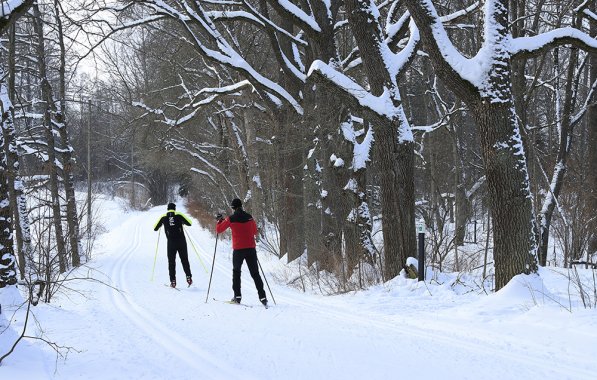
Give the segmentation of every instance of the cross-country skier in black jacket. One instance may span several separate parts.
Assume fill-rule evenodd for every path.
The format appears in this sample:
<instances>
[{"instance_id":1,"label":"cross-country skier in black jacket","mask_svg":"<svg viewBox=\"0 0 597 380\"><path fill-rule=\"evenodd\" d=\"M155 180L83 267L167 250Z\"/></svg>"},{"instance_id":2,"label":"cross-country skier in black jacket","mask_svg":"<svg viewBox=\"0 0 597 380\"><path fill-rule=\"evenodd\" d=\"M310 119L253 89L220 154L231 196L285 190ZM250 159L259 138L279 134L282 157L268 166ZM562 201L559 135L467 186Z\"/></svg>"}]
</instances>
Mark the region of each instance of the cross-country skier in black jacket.
<instances>
[{"instance_id":1,"label":"cross-country skier in black jacket","mask_svg":"<svg viewBox=\"0 0 597 380\"><path fill-rule=\"evenodd\" d=\"M168 267L171 287L176 288L176 264L175 260L177 250L186 276L189 287L192 283L192 276L189 264L186 241L182 224L191 226L191 221L183 214L176 211L176 205L170 202L167 207L167 213L158 220L154 227L154 231L158 231L162 224L165 229L165 233L168 241L167 245Z\"/></svg>"}]
</instances>

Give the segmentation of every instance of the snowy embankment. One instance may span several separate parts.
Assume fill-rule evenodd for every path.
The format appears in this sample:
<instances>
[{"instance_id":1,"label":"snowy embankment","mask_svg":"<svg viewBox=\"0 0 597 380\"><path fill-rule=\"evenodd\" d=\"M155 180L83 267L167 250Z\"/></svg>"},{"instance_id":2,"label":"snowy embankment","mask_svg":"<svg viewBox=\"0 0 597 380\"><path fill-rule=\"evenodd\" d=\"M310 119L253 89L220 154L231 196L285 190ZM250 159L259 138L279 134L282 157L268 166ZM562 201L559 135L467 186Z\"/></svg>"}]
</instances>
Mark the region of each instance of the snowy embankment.
<instances>
[{"instance_id":1,"label":"snowy embankment","mask_svg":"<svg viewBox=\"0 0 597 380\"><path fill-rule=\"evenodd\" d=\"M243 302L253 307L229 305L212 299L226 300L231 297L231 248L228 241L219 241L209 300L205 301L215 239L207 232L194 225L187 230L207 270L202 266L190 243L189 255L195 283L188 289L185 285L176 290L168 288L165 238L160 238L154 280L150 282L157 238L151 227L166 208L158 207L146 212L124 213L111 202L104 201L103 215L108 231L101 237L92 262L78 271L77 277L90 276L102 282L82 280L68 284L77 290L58 295L51 304L41 304L31 310L36 319L28 322L28 335L40 336L70 350L65 360L56 360L56 354L43 342L29 339L21 342L0 368L0 379L232 379L396 379L409 378L438 379L594 379L597 372L597 311L577 306L568 311L568 280L559 273L543 268L540 277L519 276L497 294L485 295L458 285L447 274L443 283L418 284L413 280L398 279L357 294L327 297L302 293L273 281L273 275L283 263L261 252L260 259L277 303L267 310L260 305L248 271L243 267ZM21 332L25 309L14 311L23 298L18 292L1 290L0 355L6 352ZM179 261L177 271L179 285L185 281Z\"/></svg>"}]
</instances>

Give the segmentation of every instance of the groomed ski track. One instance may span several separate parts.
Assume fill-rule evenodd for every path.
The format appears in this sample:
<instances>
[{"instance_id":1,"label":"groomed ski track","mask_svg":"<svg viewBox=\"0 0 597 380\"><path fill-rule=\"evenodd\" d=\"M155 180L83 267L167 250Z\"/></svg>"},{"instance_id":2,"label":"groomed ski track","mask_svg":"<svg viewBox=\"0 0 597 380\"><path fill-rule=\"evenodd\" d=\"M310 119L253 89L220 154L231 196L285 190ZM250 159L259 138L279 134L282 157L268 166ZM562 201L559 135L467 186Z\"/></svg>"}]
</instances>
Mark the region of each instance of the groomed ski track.
<instances>
[{"instance_id":1,"label":"groomed ski track","mask_svg":"<svg viewBox=\"0 0 597 380\"><path fill-rule=\"evenodd\" d=\"M553 343L547 326L545 341L526 341L518 335L525 327L492 320L463 324L461 319L452 319L446 307L436 310L433 303L410 303L386 305L372 302L362 306L350 296L328 297L301 293L277 283L264 266L277 303L267 310L259 305L255 289L247 269L243 268L243 302L256 306L251 308L233 307L211 299L229 299L231 295L231 249L228 241L219 241L209 299L205 304L209 275L200 264L189 238L193 243L209 272L215 241L212 235L198 227L196 222L186 233L194 284L188 289L177 257L177 275L181 292L161 286L168 281L165 238L161 230L154 280L150 282L157 238L152 226L163 212L161 207L149 211L129 214L100 239L99 253L92 264L96 277L109 285L89 283L80 292L84 297L73 296L73 304L84 302L86 311L66 322L77 332L89 334L88 347L74 347L81 352L71 354L52 376L61 379L81 378L106 379L101 373L89 373L85 363L98 367L109 366L123 378L163 379L398 379L425 376L426 371L437 372L439 366L444 379L594 379L593 359L579 349L566 350ZM138 362L123 361L119 356L122 350L139 351ZM260 252L261 264L273 259ZM105 343L95 346L94 342L100 339ZM113 348L99 351L96 346ZM501 371L487 371L497 367Z\"/></svg>"}]
</instances>

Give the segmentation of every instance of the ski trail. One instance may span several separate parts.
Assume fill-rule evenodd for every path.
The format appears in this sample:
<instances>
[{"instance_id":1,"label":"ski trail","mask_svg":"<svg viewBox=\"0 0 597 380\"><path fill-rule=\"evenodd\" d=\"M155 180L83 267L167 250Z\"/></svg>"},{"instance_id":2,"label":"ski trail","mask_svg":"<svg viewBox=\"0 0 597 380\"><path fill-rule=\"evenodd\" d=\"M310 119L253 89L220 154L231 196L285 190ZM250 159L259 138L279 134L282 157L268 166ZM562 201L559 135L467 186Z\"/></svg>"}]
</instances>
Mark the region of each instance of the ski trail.
<instances>
[{"instance_id":1,"label":"ski trail","mask_svg":"<svg viewBox=\"0 0 597 380\"><path fill-rule=\"evenodd\" d=\"M454 325L448 321L441 323L441 329L432 315L418 320L408 318L408 314L392 315L378 314L374 312L360 312L350 305L342 306L340 302L327 302L314 298L305 298L301 294L271 284L280 307L265 312L261 318L265 318L277 327L281 318L291 325L293 320L298 325L303 318L318 319L322 325L348 331L357 330L369 330L373 334L361 338L360 344L376 347L375 337L393 336L400 337L400 343L410 347L416 353L433 355L441 351L456 361L463 356L471 357L474 363L489 359L498 361L507 367L511 374L513 369L523 369L523 373L543 374L549 368L549 374L557 374L558 378L591 379L594 374L583 363L583 359L564 352L555 352L553 348L547 350L539 344L532 342L522 343L513 337L477 327L471 331L467 326ZM128 282L127 274L139 248L139 227L134 232L135 240L114 270L114 278L118 278L118 283L127 293L119 298L119 309L152 338L187 364L199 377L238 378L249 378L251 371L235 370L226 365L221 352L215 357L198 346L184 335L176 332L161 322L156 313L136 303ZM207 238L206 231L189 230L187 236L190 248L203 258L208 265L214 263L213 281L211 285L210 297L222 298L222 291L230 292L231 275L229 245L219 245L214 262L213 238ZM242 277L243 298L256 298L256 292L251 278L245 270ZM344 359L329 351L321 351L332 367L345 366ZM280 330L274 330L271 337L266 334L261 337L264 345L276 342ZM204 306L204 295L200 299L201 308L212 313L219 309L217 304ZM220 328L220 322L212 316L204 321L208 327ZM243 311L244 318L258 318L252 311ZM293 342L299 346L305 344L302 338L295 336ZM555 355L561 358L557 367L550 365ZM281 375L276 365L269 365L271 373ZM225 335L218 336L229 342L230 338ZM482 365L475 369L482 372ZM426 326L434 326L432 331Z\"/></svg>"},{"instance_id":2,"label":"ski trail","mask_svg":"<svg viewBox=\"0 0 597 380\"><path fill-rule=\"evenodd\" d=\"M200 378L235 379L248 378L247 373L241 373L197 346L197 344L182 336L166 326L147 309L133 301L135 295L130 292L132 288L128 285L127 276L133 270L127 267L140 248L140 223L137 223L132 234L133 241L122 253L121 258L117 261L112 270L112 278L116 283L116 287L122 290L122 293L111 291L111 298L117 310L157 344L192 368L192 375Z\"/></svg>"},{"instance_id":3,"label":"ski trail","mask_svg":"<svg viewBox=\"0 0 597 380\"><path fill-rule=\"evenodd\" d=\"M423 321L412 321L402 317L395 323L387 321L387 315L358 315L352 311L344 311L335 306L323 305L316 300L302 301L290 295L288 291L284 291L284 295L276 297L278 301L285 305L290 305L303 310L308 309L311 313L315 312L330 319L391 331L416 341L423 339L428 342L441 343L449 347L455 347L472 352L487 352L497 359L516 362L525 365L530 365L542 370L549 364L555 355L563 359L557 366L549 370L559 374L564 378L593 378L594 372L583 368L583 360L560 352L544 352L545 348L539 344L531 342L527 342L524 348L516 348L521 343L505 336L485 331L474 331L458 326L447 324L439 331L431 331L426 329ZM230 270L216 258L214 269L220 273L226 273ZM213 260L213 253L207 253L201 244L196 243L197 239L191 237L199 252ZM252 280L245 275L243 279L243 289L253 286ZM445 333L451 331L451 336ZM433 325L438 325L436 320Z\"/></svg>"}]
</instances>

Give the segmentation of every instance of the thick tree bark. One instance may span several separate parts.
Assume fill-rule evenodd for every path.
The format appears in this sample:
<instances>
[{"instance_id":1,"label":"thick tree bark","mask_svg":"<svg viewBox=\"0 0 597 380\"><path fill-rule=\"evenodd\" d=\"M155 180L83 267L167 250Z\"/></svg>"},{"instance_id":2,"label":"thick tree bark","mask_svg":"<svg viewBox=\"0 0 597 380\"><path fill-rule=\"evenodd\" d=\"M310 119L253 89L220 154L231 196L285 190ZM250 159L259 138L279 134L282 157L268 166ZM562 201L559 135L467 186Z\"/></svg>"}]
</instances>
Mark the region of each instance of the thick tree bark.
<instances>
[{"instance_id":1,"label":"thick tree bark","mask_svg":"<svg viewBox=\"0 0 597 380\"><path fill-rule=\"evenodd\" d=\"M360 250L354 252L350 250L346 252L347 260L347 266L350 272L362 260L373 265L377 262L378 257L378 253L372 238L372 217L370 211L366 186L367 186L367 171L363 169L357 169L353 174L348 184L345 189L345 196L349 198L354 206L349 217L349 219L355 227L352 233L354 239L358 239ZM351 228L350 224L347 228Z\"/></svg>"},{"instance_id":2,"label":"thick tree bark","mask_svg":"<svg viewBox=\"0 0 597 380\"><path fill-rule=\"evenodd\" d=\"M339 194L341 190L336 181L334 170L330 163L329 158L340 145L338 139L340 105L336 99L327 97L317 85L308 81L301 87L304 94L303 107L304 111L303 120L304 129L309 132L306 143L309 150L306 178L310 181L305 184L305 195L310 195L304 201L305 210L314 220L306 219L309 223L309 233L305 235L307 240L308 264L319 263L319 268L334 273L339 273L338 269L342 262L342 213L338 198L333 194ZM308 68L315 58L333 64L338 61L337 49L333 35L333 18L328 13L322 1L313 1L312 6L313 15L321 29L321 33L313 34L307 51L305 64Z\"/></svg>"},{"instance_id":3,"label":"thick tree bark","mask_svg":"<svg viewBox=\"0 0 597 380\"><path fill-rule=\"evenodd\" d=\"M532 205L526 161L518 123L514 109L514 102L512 92L512 75L511 56L506 48L510 34L508 20L508 0L495 0L485 8L486 16L492 23L492 34L485 36L490 39L484 43L492 49L491 67L488 71L480 88L463 78L450 64L444 56L435 35L434 30L440 21L434 14L431 3L418 0L404 0L406 5L420 31L420 36L437 74L448 87L467 104L477 125L479 132L486 173L486 181L490 197L490 206L494 222L494 246L495 284L496 290L500 289L517 274L536 272L536 249Z\"/></svg>"},{"instance_id":4,"label":"thick tree bark","mask_svg":"<svg viewBox=\"0 0 597 380\"><path fill-rule=\"evenodd\" d=\"M276 148L279 149L278 171L282 195L278 199L280 238L280 256L287 255L288 262L295 260L303 254L305 246L304 224L302 171L304 166L304 151L296 146L302 134L295 114L284 109L274 110L274 115L281 140Z\"/></svg>"},{"instance_id":5,"label":"thick tree bark","mask_svg":"<svg viewBox=\"0 0 597 380\"><path fill-rule=\"evenodd\" d=\"M291 262L300 257L305 251L305 214L304 205L303 172L305 152L304 153L303 139L304 133L301 127L300 118L303 116L298 114L296 110L286 105L282 106L270 104L275 125L276 137L274 144L276 159L276 174L278 185L278 191L282 192L277 197L278 222L280 237L280 256L287 255L287 261ZM278 76L278 83L297 99L303 84L288 68L283 59L281 53L288 57L293 57L293 50L292 43L287 39L279 39L275 32L266 28L266 32L275 55L281 69ZM293 22L286 17L281 17L279 25L288 31L293 31ZM269 18L268 8L266 1L262 0L259 5L263 15Z\"/></svg>"},{"instance_id":6,"label":"thick tree bark","mask_svg":"<svg viewBox=\"0 0 597 380\"><path fill-rule=\"evenodd\" d=\"M399 135L399 131L407 129L405 118L396 117L395 120L384 122L373 122L375 137L374 152L380 173L385 263L384 269L386 281L393 278L400 272L408 257L416 254L414 196L414 142ZM379 97L384 91L394 92L393 101L398 103L393 105L401 110L398 89L395 85L397 78L391 78L384 57L384 53L381 48L382 41L378 24L374 14L369 11L369 3L364 0L346 0L345 4L350 25L360 51L372 94Z\"/></svg>"},{"instance_id":7,"label":"thick tree bark","mask_svg":"<svg viewBox=\"0 0 597 380\"><path fill-rule=\"evenodd\" d=\"M305 113L303 120L304 130L309 131L305 143L308 149L305 168L304 179L304 208L306 224L305 225L305 231L307 259L307 265L310 266L315 263L324 263L325 259L324 249L322 233L323 227L323 211L321 199L322 168L323 164L321 161L323 156L322 151L320 129L317 124L318 117L314 111L317 101L317 92L307 90L303 100L303 106ZM306 90L310 86L305 86Z\"/></svg>"},{"instance_id":8,"label":"thick tree bark","mask_svg":"<svg viewBox=\"0 0 597 380\"><path fill-rule=\"evenodd\" d=\"M321 197L323 216L322 234L324 241L326 259L329 269L340 275L343 270L343 247L345 253L355 251L355 239L347 239L345 232L348 227L347 218L351 206L347 198L338 195L343 193L343 189L346 185L350 176L349 169L352 153L348 148L348 144L344 139L340 130L341 118L343 107L338 99L328 99L327 105L322 98L326 95L322 93L319 97L318 107L321 111L319 122L322 129L321 139L322 149L322 165L324 169L322 175L322 192L327 195Z\"/></svg>"},{"instance_id":9,"label":"thick tree bark","mask_svg":"<svg viewBox=\"0 0 597 380\"><path fill-rule=\"evenodd\" d=\"M389 280L397 276L405 264L408 257L416 254L416 245L414 229L415 220L414 205L414 144L398 143L394 125L385 125L376 129L374 151L380 176L381 198L385 263L384 264L384 280Z\"/></svg>"},{"instance_id":10,"label":"thick tree bark","mask_svg":"<svg viewBox=\"0 0 597 380\"><path fill-rule=\"evenodd\" d=\"M494 246L495 282L496 290L506 285L512 277L522 273L530 273L536 271L535 255L536 249L533 228L532 207L526 163L514 113L512 103L498 103L480 102L471 109L481 135L481 145L486 171L486 181L489 193L489 203L494 223Z\"/></svg>"}]
</instances>

